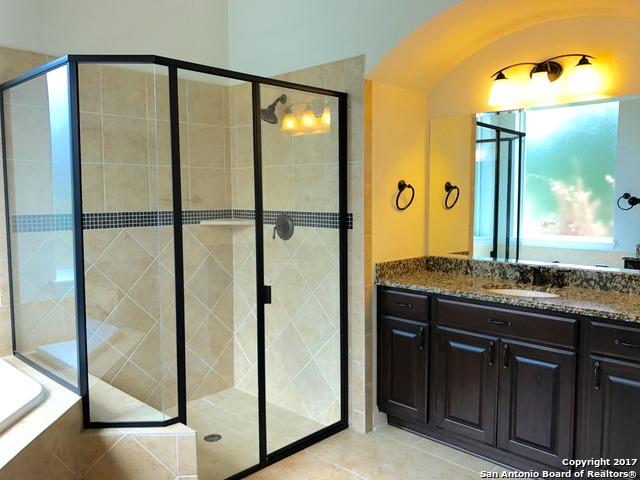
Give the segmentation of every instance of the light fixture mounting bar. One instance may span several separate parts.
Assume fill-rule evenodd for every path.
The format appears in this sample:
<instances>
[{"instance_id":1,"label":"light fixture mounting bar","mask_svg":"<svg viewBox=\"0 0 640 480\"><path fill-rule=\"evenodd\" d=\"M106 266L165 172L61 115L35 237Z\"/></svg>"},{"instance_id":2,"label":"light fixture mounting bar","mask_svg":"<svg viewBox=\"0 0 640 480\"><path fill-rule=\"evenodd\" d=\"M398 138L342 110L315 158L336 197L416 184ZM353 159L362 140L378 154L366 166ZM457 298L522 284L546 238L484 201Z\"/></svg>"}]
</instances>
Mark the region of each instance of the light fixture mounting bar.
<instances>
[{"instance_id":1,"label":"light fixture mounting bar","mask_svg":"<svg viewBox=\"0 0 640 480\"><path fill-rule=\"evenodd\" d=\"M547 71L549 76L550 81L553 81L561 75L562 71L562 67L559 63L554 61L561 58L572 57L581 57L580 63L584 57L584 59L590 58L591 59L595 59L595 57L584 53L571 53L554 56L539 62L519 62L503 67L491 75L490 78L497 78L501 73L504 77L504 71L519 66L530 65L534 66L530 74L531 75L534 73L541 71Z\"/></svg>"}]
</instances>

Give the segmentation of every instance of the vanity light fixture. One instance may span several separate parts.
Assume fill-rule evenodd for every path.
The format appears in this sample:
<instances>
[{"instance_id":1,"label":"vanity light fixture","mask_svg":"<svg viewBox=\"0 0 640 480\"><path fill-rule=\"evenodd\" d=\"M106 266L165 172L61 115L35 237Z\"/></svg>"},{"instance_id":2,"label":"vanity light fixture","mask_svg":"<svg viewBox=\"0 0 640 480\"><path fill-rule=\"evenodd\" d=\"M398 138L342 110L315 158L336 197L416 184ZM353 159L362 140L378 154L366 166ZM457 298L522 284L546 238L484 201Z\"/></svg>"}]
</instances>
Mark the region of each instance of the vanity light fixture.
<instances>
[{"instance_id":1,"label":"vanity light fixture","mask_svg":"<svg viewBox=\"0 0 640 480\"><path fill-rule=\"evenodd\" d=\"M555 95L557 86L553 83L562 76L564 70L561 64L555 60L567 57L581 57L571 73L570 84L571 94L584 94L594 92L598 86L598 79L589 60L595 58L586 54L578 53L576 54L565 54L552 57L541 62L520 62L502 68L492 75L493 81L488 103L491 106L503 107L508 106L514 106L523 100L539 101ZM505 75L505 70L526 65L533 66L529 74L530 79L525 92L520 92L514 82Z\"/></svg>"},{"instance_id":2,"label":"vanity light fixture","mask_svg":"<svg viewBox=\"0 0 640 480\"><path fill-rule=\"evenodd\" d=\"M324 133L328 131L331 125L331 109L321 101L292 104L286 108L280 131L286 132L294 136L309 134L315 134ZM298 112L294 107L305 106L302 110L298 108Z\"/></svg>"}]
</instances>

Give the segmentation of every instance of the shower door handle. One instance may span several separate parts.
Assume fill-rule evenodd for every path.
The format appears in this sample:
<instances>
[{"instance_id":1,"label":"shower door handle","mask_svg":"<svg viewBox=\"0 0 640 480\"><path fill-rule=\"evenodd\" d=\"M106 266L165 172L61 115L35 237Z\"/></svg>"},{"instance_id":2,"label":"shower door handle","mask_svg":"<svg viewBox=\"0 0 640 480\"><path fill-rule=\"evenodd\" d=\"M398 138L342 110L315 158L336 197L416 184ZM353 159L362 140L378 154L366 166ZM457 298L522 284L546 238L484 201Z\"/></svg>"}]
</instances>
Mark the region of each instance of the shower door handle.
<instances>
[{"instance_id":1,"label":"shower door handle","mask_svg":"<svg viewBox=\"0 0 640 480\"><path fill-rule=\"evenodd\" d=\"M269 285L263 285L262 299L262 303L265 304L271 304L272 302L271 290L271 286Z\"/></svg>"}]
</instances>

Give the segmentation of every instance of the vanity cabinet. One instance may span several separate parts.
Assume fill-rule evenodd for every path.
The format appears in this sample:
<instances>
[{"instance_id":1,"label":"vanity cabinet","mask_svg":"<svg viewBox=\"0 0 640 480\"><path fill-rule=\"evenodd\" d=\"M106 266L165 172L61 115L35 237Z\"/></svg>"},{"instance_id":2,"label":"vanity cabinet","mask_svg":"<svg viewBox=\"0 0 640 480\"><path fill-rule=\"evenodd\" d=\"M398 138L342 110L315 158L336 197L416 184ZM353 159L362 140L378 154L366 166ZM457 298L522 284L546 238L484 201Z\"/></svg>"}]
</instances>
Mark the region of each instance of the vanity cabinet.
<instances>
[{"instance_id":1,"label":"vanity cabinet","mask_svg":"<svg viewBox=\"0 0 640 480\"><path fill-rule=\"evenodd\" d=\"M427 297L405 292L386 290L380 292L378 299L378 308L381 316L378 325L378 368L379 372L378 391L378 405L380 410L393 417L411 422L427 423L427 391L429 342L428 301Z\"/></svg>"},{"instance_id":2,"label":"vanity cabinet","mask_svg":"<svg viewBox=\"0 0 640 480\"><path fill-rule=\"evenodd\" d=\"M441 340L435 344L437 379L436 395L437 427L541 464L563 469L562 459L571 457L573 452L576 354L574 349L576 338L575 320L441 298L434 300L437 327Z\"/></svg>"},{"instance_id":3,"label":"vanity cabinet","mask_svg":"<svg viewBox=\"0 0 640 480\"><path fill-rule=\"evenodd\" d=\"M591 353L589 357L587 393L588 410L587 445L586 455L594 458L621 459L637 459L640 463L640 417L637 413L640 406L640 330L623 326L605 324L598 322L592 322L590 339ZM621 465L611 465L613 471L640 471L640 465Z\"/></svg>"},{"instance_id":4,"label":"vanity cabinet","mask_svg":"<svg viewBox=\"0 0 640 480\"><path fill-rule=\"evenodd\" d=\"M575 432L578 320L530 310L519 310L436 295L416 300L416 294L385 288L378 289L378 407L388 415L389 424L406 428L518 468L540 470L548 469L567 470L561 460L573 457ZM640 406L640 382L635 399Z\"/></svg>"},{"instance_id":5,"label":"vanity cabinet","mask_svg":"<svg viewBox=\"0 0 640 480\"><path fill-rule=\"evenodd\" d=\"M640 364L601 357L592 355L590 359L592 368L590 379L589 410L590 425L589 426L588 455L594 458L621 459L636 459L640 462L640 417L637 413L640 406ZM612 465L611 469L615 471L636 471L640 470L640 465Z\"/></svg>"},{"instance_id":6,"label":"vanity cabinet","mask_svg":"<svg viewBox=\"0 0 640 480\"><path fill-rule=\"evenodd\" d=\"M576 356L575 351L568 351L541 345L506 339L500 339L501 344L498 413L498 431L497 444L498 448L541 463L563 469L562 460L571 457L573 453L574 411Z\"/></svg>"},{"instance_id":7,"label":"vanity cabinet","mask_svg":"<svg viewBox=\"0 0 640 480\"><path fill-rule=\"evenodd\" d=\"M437 427L445 431L487 444L494 444L496 432L496 409L498 393L498 366L496 354L498 338L441 326L437 326L437 340L434 383L435 393L434 422Z\"/></svg>"},{"instance_id":8,"label":"vanity cabinet","mask_svg":"<svg viewBox=\"0 0 640 480\"><path fill-rule=\"evenodd\" d=\"M421 422L427 421L428 325L418 321L403 319L385 315L381 321L381 350L379 367L383 381L379 385L379 408L389 415L405 420Z\"/></svg>"}]
</instances>

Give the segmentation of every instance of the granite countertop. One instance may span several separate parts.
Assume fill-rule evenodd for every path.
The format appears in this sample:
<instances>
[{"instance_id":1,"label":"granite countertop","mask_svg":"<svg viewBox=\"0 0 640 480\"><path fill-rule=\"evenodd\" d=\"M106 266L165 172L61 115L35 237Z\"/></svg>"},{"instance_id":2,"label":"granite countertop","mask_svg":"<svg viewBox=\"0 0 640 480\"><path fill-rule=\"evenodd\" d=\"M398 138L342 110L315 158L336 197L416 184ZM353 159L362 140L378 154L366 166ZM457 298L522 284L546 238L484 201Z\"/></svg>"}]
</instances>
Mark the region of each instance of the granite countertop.
<instances>
[{"instance_id":1,"label":"granite countertop","mask_svg":"<svg viewBox=\"0 0 640 480\"><path fill-rule=\"evenodd\" d=\"M421 269L397 269L397 271L387 271L376 277L376 284L384 286L402 288L422 292L504 304L509 305L541 309L558 312L640 323L640 293L621 293L616 291L569 287L557 288L542 288L497 278L474 276L463 273L440 272ZM556 298L534 298L511 296L494 293L487 290L506 288L540 290L560 295Z\"/></svg>"}]
</instances>

